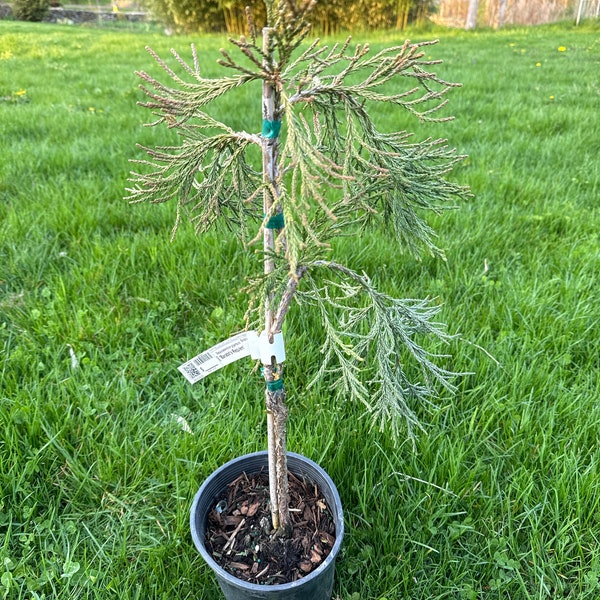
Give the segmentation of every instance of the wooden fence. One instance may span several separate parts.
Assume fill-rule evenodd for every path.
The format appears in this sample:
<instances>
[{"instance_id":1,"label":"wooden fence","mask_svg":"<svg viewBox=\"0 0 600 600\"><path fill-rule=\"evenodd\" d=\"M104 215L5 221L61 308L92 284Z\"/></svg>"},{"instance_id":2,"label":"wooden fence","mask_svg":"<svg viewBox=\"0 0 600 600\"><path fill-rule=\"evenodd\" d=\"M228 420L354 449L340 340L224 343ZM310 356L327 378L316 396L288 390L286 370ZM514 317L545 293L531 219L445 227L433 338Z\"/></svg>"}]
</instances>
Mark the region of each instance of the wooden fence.
<instances>
[{"instance_id":1,"label":"wooden fence","mask_svg":"<svg viewBox=\"0 0 600 600\"><path fill-rule=\"evenodd\" d=\"M476 6L476 25L495 28L507 25L533 25L547 23L565 19L574 19L578 22L585 18L598 18L600 14L600 0L439 0L436 13L432 15L433 20L440 24L456 27L466 27L469 8Z\"/></svg>"}]
</instances>

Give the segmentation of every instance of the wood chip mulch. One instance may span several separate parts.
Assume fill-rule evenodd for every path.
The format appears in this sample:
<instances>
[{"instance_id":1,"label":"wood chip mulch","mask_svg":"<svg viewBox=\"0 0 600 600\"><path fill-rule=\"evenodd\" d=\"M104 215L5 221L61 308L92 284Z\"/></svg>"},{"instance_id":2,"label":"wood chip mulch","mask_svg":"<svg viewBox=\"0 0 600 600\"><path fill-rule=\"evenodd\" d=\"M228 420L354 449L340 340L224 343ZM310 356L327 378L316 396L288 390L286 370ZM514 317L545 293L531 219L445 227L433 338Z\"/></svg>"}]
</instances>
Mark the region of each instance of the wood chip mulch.
<instances>
[{"instance_id":1,"label":"wood chip mulch","mask_svg":"<svg viewBox=\"0 0 600 600\"><path fill-rule=\"evenodd\" d=\"M219 565L237 578L256 584L283 584L302 578L320 565L330 552L335 542L335 525L330 511L319 489L314 484L308 483L289 473L290 509L293 527L292 535L288 540L275 535L272 529L269 501L268 475L264 473L253 475L243 474L230 484L221 497L216 500L214 507L209 514L205 542L208 550Z\"/></svg>"}]
</instances>

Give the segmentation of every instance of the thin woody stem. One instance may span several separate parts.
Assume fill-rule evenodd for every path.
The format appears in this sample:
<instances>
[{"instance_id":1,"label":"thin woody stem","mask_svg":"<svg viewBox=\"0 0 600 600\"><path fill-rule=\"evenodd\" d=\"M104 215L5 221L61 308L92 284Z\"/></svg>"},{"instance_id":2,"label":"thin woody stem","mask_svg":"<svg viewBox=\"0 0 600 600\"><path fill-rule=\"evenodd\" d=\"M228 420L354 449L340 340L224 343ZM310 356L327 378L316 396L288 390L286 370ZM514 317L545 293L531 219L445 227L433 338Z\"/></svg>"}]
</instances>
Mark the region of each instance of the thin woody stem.
<instances>
[{"instance_id":1,"label":"thin woody stem","mask_svg":"<svg viewBox=\"0 0 600 600\"><path fill-rule=\"evenodd\" d=\"M291 534L291 522L288 503L288 491L286 441L288 411L285 404L286 392L283 386L273 384L281 380L282 367L273 359L273 364L264 366L264 373L266 385L266 398L270 492L272 525L278 534L287 535ZM274 131L272 135L263 135L262 141L264 193L263 198L263 209L266 216L272 215L274 209L280 209L276 205L278 198L278 157L279 147L278 132ZM265 79L263 83L262 105L263 121L272 124L281 117L277 113L279 106L279 90L273 81ZM274 271L275 231L268 227L263 227L264 272L267 276ZM265 300L265 329L271 343L274 335L273 327L274 319L273 296L269 295ZM263 31L263 52L265 56L265 71L272 71L272 51L270 45L271 30L266 27Z\"/></svg>"},{"instance_id":2,"label":"thin woody stem","mask_svg":"<svg viewBox=\"0 0 600 600\"><path fill-rule=\"evenodd\" d=\"M282 296L272 322L270 333L273 335L281 331L284 321L291 304L291 302L297 290L299 282L303 275L308 271L308 267L304 266L300 266L295 275L289 279L287 287Z\"/></svg>"}]
</instances>

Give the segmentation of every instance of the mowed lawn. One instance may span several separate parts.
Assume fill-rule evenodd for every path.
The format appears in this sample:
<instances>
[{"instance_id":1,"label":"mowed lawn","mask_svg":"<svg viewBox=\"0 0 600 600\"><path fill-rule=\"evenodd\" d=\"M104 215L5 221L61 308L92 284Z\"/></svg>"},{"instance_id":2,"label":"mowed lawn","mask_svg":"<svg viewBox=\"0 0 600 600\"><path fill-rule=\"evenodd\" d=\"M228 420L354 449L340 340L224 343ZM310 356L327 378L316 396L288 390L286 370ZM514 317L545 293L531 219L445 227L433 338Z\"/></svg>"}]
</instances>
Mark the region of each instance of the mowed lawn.
<instances>
[{"instance_id":1,"label":"mowed lawn","mask_svg":"<svg viewBox=\"0 0 600 600\"><path fill-rule=\"evenodd\" d=\"M391 111L376 115L384 128L410 127L419 138L444 137L468 157L451 177L472 187L473 200L432 219L448 261L420 260L398 250L383 230L339 244L338 255L400 297L435 297L442 305L441 318L459 338L449 347L448 368L469 374L457 380L458 393L436 398L437 408L415 407L427 432L396 445L365 418L361 407L332 401L325 385L308 390L306 384L318 368L321 333L318 315L292 309L286 335L287 376L290 392L290 448L320 462L336 482L344 504L347 533L338 565L334 597L343 600L600 598L600 285L600 26L588 23L478 32L409 32L412 40L441 39L427 54L444 60L436 72L464 86L452 91L445 113L457 119L441 124L412 123ZM131 158L142 158L136 142L152 146L175 142L167 131L142 127L152 116L135 104L143 99L134 70L159 71L143 48L148 44L164 57L172 45L188 57L190 41L198 45L205 74L214 74L222 37L168 38L156 32L81 28L0 21L0 599L218 599L218 586L192 546L187 519L193 495L205 477L225 460L266 446L261 377L249 362L239 361L191 387L176 370L182 362L244 327L244 277L258 270L260 257L245 251L220 231L198 238L184 225L172 243L173 206L130 206L124 199ZM220 119L251 131L260 131L260 89L252 88L220 106ZM362 35L376 48L404 41L400 33Z\"/></svg>"}]
</instances>

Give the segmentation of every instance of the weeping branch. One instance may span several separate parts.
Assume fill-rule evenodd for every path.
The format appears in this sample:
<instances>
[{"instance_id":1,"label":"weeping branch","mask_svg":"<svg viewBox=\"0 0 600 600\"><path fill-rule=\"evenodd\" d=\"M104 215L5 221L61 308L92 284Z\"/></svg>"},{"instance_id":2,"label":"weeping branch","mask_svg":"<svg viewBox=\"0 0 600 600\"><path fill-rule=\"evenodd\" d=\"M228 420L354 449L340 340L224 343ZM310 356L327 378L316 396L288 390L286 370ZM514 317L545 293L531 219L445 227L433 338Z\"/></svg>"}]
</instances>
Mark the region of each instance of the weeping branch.
<instances>
[{"instance_id":1,"label":"weeping branch","mask_svg":"<svg viewBox=\"0 0 600 600\"><path fill-rule=\"evenodd\" d=\"M452 393L455 374L441 366L448 358L424 348L449 343L453 338L437 320L440 308L427 300L396 299L377 290L368 278L332 260L332 241L342 235L367 234L383 223L400 248L419 258L424 251L443 258L428 217L450 208L470 196L470 191L447 177L462 157L442 139L427 138L417 142L409 131L384 132L377 127L372 109L382 105L419 123L450 121L444 114L448 93L459 85L445 80L434 72L441 62L425 58L433 42L409 43L373 52L368 44L353 44L351 39L328 47L317 40L305 45L315 0L265 0L269 35L262 45L251 17L248 36L230 40L230 48L221 50L219 62L229 75L210 79L201 75L199 55L193 45L189 62L174 50L169 63L149 49L170 84L142 72L138 73L146 100L142 105L154 116L150 126L164 126L180 134L180 145L152 148L142 147L148 158L134 161L137 170L131 173L128 199L132 202L176 203L175 231L185 216L199 233L221 224L255 249L258 270L245 287L250 302L246 319L273 334L280 330L294 300L317 310L326 336L321 349L322 363L315 378L327 378L341 395L362 402L378 427L390 421L395 438L403 421L412 436L420 427L416 408L429 405L440 388ZM256 80L272 92L270 110L263 113L262 131L236 131L216 118L216 101L238 88ZM259 157L276 139L278 151L270 154L267 178ZM283 215L283 223L275 230L268 228L270 218ZM267 397L274 415L277 398ZM267 272L261 272L258 261L268 263ZM264 236L270 243L258 246Z\"/></svg>"},{"instance_id":2,"label":"weeping branch","mask_svg":"<svg viewBox=\"0 0 600 600\"><path fill-rule=\"evenodd\" d=\"M380 429L390 424L394 439L398 438L401 425L406 424L410 435L422 427L414 411L415 407L431 404L434 394L443 389L451 393L455 390L453 381L459 374L439 366L438 362L447 359L448 355L427 351L419 340L426 338L428 345L447 344L458 336L448 334L444 325L435 320L441 307L427 300L398 299L378 291L367 276L359 274L345 266L331 261L318 261L306 272L310 274L305 279L308 290L301 293L301 300L318 307L326 335L321 351L322 365L312 383L326 376L333 381L332 387L340 398L349 398L363 403ZM320 286L312 275L313 269L326 270L336 276L335 280L327 278ZM414 381L414 370L421 375Z\"/></svg>"}]
</instances>

